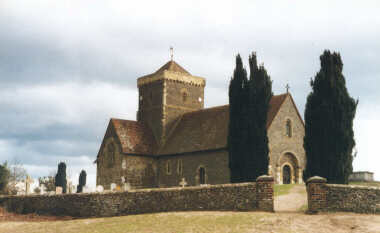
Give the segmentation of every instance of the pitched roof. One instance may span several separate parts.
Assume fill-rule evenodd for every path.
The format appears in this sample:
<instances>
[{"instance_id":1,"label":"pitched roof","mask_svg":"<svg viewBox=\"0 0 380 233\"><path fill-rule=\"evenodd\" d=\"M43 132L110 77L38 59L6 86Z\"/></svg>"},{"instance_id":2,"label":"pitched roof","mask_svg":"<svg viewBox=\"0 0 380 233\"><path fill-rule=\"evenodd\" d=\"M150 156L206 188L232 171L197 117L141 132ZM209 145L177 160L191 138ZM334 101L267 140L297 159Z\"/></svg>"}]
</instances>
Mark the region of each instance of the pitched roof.
<instances>
[{"instance_id":1,"label":"pitched roof","mask_svg":"<svg viewBox=\"0 0 380 233\"><path fill-rule=\"evenodd\" d=\"M156 144L152 132L148 127L141 123L136 121L124 120L111 118L111 122L114 127L116 133L120 141L123 153L146 155L152 155L154 150L156 149Z\"/></svg>"},{"instance_id":2,"label":"pitched roof","mask_svg":"<svg viewBox=\"0 0 380 233\"><path fill-rule=\"evenodd\" d=\"M159 73L164 71L165 70L181 73L191 75L191 74L178 64L174 61L172 60L168 62L156 71L155 73Z\"/></svg>"},{"instance_id":3,"label":"pitched roof","mask_svg":"<svg viewBox=\"0 0 380 233\"><path fill-rule=\"evenodd\" d=\"M267 129L268 129L273 121L279 110L282 104L286 98L288 94L286 93L284 94L273 96L272 97L269 104L269 109L267 115L267 126L266 124Z\"/></svg>"},{"instance_id":4,"label":"pitched roof","mask_svg":"<svg viewBox=\"0 0 380 233\"><path fill-rule=\"evenodd\" d=\"M228 126L229 116L229 104L221 106L190 112L183 115L179 120L179 122L164 146L164 147L157 151L157 155L162 155L183 153L190 152L221 149L227 147ZM286 98L287 94L283 94L281 95L273 96L269 104L269 109L267 117L267 129L268 129Z\"/></svg>"},{"instance_id":5,"label":"pitched roof","mask_svg":"<svg viewBox=\"0 0 380 233\"><path fill-rule=\"evenodd\" d=\"M226 147L228 131L229 109L229 105L220 106L191 112L185 114L179 119L180 121L177 126L169 137L166 144L157 153L157 155L172 154L217 149Z\"/></svg>"}]
</instances>

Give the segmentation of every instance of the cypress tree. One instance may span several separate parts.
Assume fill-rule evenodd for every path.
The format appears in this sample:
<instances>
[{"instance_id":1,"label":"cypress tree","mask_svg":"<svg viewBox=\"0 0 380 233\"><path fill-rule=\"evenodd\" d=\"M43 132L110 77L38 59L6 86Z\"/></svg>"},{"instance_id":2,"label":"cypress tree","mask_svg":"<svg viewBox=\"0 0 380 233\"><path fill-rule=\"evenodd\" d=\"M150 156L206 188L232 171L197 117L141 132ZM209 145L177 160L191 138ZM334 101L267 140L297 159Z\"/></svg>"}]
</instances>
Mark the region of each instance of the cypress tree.
<instances>
[{"instance_id":1,"label":"cypress tree","mask_svg":"<svg viewBox=\"0 0 380 233\"><path fill-rule=\"evenodd\" d=\"M311 82L312 91L308 96L305 111L305 128L304 147L306 154L307 161L304 173L304 180L316 175L325 177L329 183L333 183L348 184L348 177L352 172L352 164L353 158L352 151L355 144L353 128L353 119L354 119L358 102L353 99L349 94L346 87L345 78L342 73L343 68L343 64L339 53L332 53L327 50L320 56L321 67L319 71Z\"/></svg>"},{"instance_id":2,"label":"cypress tree","mask_svg":"<svg viewBox=\"0 0 380 233\"><path fill-rule=\"evenodd\" d=\"M248 98L247 102L248 116L247 120L249 132L247 144L248 147L245 154L246 156L245 163L246 167L245 170L246 178L245 176L246 181L255 181L258 176L268 173L268 167L269 161L268 152L269 154L267 131L266 127L267 121L267 115L269 107L269 103L273 95L272 90L272 82L263 65L258 66L256 54L253 52L249 58L250 76L247 87L248 91Z\"/></svg>"},{"instance_id":3,"label":"cypress tree","mask_svg":"<svg viewBox=\"0 0 380 233\"><path fill-rule=\"evenodd\" d=\"M230 82L229 89L229 110L230 112L228 141L229 161L229 165L231 177L231 183L242 182L244 176L243 172L244 166L244 158L245 144L243 138L245 138L244 136L247 132L246 122L244 120L244 114L245 88L247 81L247 73L243 66L242 60L239 54L236 57L236 66L233 75Z\"/></svg>"},{"instance_id":4,"label":"cypress tree","mask_svg":"<svg viewBox=\"0 0 380 233\"><path fill-rule=\"evenodd\" d=\"M77 188L77 193L82 193L83 189L83 188L86 184L86 174L85 170L82 170L79 176L79 180Z\"/></svg>"},{"instance_id":5,"label":"cypress tree","mask_svg":"<svg viewBox=\"0 0 380 233\"><path fill-rule=\"evenodd\" d=\"M55 177L55 186L59 186L63 188L62 189L63 193L66 193L66 187L67 183L66 176L66 164L64 162L60 162L58 166L58 171Z\"/></svg>"}]
</instances>

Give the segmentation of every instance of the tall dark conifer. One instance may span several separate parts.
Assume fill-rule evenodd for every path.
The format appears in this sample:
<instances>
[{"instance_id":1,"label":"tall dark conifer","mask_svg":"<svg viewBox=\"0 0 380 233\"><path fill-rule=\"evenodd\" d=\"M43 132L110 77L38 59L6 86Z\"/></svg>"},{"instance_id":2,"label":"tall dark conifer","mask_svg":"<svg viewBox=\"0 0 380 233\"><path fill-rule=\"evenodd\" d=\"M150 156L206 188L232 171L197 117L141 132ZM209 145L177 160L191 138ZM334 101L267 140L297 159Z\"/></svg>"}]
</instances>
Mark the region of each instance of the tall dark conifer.
<instances>
[{"instance_id":1,"label":"tall dark conifer","mask_svg":"<svg viewBox=\"0 0 380 233\"><path fill-rule=\"evenodd\" d=\"M228 141L229 159L229 163L231 178L232 183L242 182L244 177L243 173L244 165L244 153L246 145L244 142L245 134L247 134L248 127L243 119L245 118L245 112L244 103L246 94L245 88L247 81L247 73L243 66L243 64L240 55L237 55L236 60L236 65L233 76L231 79L229 87L229 93L230 113Z\"/></svg>"},{"instance_id":2,"label":"tall dark conifer","mask_svg":"<svg viewBox=\"0 0 380 233\"><path fill-rule=\"evenodd\" d=\"M248 119L247 117L249 133L247 144L248 148L245 153L246 157L246 163L245 174L246 181L254 181L259 176L268 173L268 167L269 161L268 152L269 154L267 131L266 127L267 121L267 115L269 107L269 103L273 95L272 90L272 82L263 65L258 66L256 54L254 52L249 58L250 76L247 87L248 91L247 107L248 111Z\"/></svg>"},{"instance_id":3,"label":"tall dark conifer","mask_svg":"<svg viewBox=\"0 0 380 233\"><path fill-rule=\"evenodd\" d=\"M82 193L83 189L83 188L86 184L86 175L87 177L85 170L82 170L79 176L79 181L77 187L77 193Z\"/></svg>"},{"instance_id":4,"label":"tall dark conifer","mask_svg":"<svg viewBox=\"0 0 380 233\"><path fill-rule=\"evenodd\" d=\"M66 164L64 162L60 162L58 166L58 171L55 177L55 186L59 186L62 187L62 192L65 193L66 193L67 180L66 179Z\"/></svg>"},{"instance_id":5,"label":"tall dark conifer","mask_svg":"<svg viewBox=\"0 0 380 233\"><path fill-rule=\"evenodd\" d=\"M349 174L352 173L352 164L353 158L352 151L355 144L353 128L353 121L356 111L357 103L349 94L346 87L345 79L342 73L343 68L343 64L339 53L332 53L327 50L320 56L321 66L320 70L311 82L312 91L308 96L305 111L305 130L304 145L307 161L304 173L304 180L312 176L318 175L327 178L328 183L340 183L347 184Z\"/></svg>"}]
</instances>

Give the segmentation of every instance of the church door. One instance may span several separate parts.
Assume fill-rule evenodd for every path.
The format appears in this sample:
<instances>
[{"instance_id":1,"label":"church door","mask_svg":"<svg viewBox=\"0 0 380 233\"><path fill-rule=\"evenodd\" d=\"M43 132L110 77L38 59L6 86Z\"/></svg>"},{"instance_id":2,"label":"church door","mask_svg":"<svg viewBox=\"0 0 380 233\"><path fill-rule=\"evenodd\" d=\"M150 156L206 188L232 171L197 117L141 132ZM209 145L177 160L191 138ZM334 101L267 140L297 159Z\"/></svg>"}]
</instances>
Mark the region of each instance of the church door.
<instances>
[{"instance_id":1,"label":"church door","mask_svg":"<svg viewBox=\"0 0 380 233\"><path fill-rule=\"evenodd\" d=\"M202 167L200 167L199 170L199 178L200 184L204 184L206 183L205 178L205 169Z\"/></svg>"},{"instance_id":2,"label":"church door","mask_svg":"<svg viewBox=\"0 0 380 233\"><path fill-rule=\"evenodd\" d=\"M289 166L287 165L286 164L283 168L283 184L288 184L292 183L290 182L291 176L291 170Z\"/></svg>"}]
</instances>

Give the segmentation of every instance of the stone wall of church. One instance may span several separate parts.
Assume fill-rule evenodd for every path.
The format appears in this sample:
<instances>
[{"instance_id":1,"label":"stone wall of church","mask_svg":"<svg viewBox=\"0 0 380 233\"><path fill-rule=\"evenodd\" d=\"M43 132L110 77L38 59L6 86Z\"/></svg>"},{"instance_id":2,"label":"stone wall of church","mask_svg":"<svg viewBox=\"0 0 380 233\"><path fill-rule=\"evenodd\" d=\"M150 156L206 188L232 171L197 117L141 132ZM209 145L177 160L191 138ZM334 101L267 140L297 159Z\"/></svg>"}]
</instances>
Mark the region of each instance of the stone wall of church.
<instances>
[{"instance_id":1,"label":"stone wall of church","mask_svg":"<svg viewBox=\"0 0 380 233\"><path fill-rule=\"evenodd\" d=\"M175 155L163 157L160 157L158 161L158 187L169 187L178 186L182 179L185 178L187 185L192 186L200 185L199 169L203 166L205 173L205 184L223 184L230 183L230 173L228 165L228 152L225 150L220 150L218 151L213 151L192 153L180 155Z\"/></svg>"},{"instance_id":2,"label":"stone wall of church","mask_svg":"<svg viewBox=\"0 0 380 233\"><path fill-rule=\"evenodd\" d=\"M306 163L305 152L303 147L304 129L304 124L300 119L294 106L289 96L287 96L278 113L274 119L268 131L270 158L270 166L269 175L273 175L276 183L282 183L282 169L284 165L290 165L292 171L292 178L291 176L292 183L302 183L302 173ZM291 123L291 137L288 136L286 126L288 119Z\"/></svg>"},{"instance_id":3,"label":"stone wall of church","mask_svg":"<svg viewBox=\"0 0 380 233\"><path fill-rule=\"evenodd\" d=\"M99 157L97 163L97 179L96 181L97 185L102 185L106 189L110 189L110 184L114 183L119 186L122 187L124 183L129 183L132 188L139 188L156 187L157 179L157 168L155 159L150 157L127 155L121 154L121 148L119 143L114 137L110 137L105 140L105 145L100 156ZM114 152L107 149L113 144Z\"/></svg>"}]
</instances>

